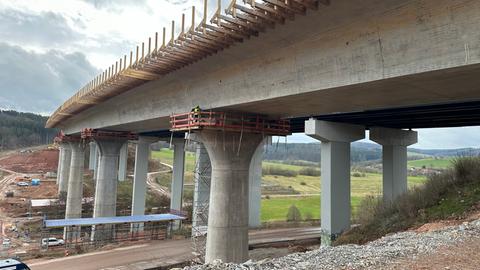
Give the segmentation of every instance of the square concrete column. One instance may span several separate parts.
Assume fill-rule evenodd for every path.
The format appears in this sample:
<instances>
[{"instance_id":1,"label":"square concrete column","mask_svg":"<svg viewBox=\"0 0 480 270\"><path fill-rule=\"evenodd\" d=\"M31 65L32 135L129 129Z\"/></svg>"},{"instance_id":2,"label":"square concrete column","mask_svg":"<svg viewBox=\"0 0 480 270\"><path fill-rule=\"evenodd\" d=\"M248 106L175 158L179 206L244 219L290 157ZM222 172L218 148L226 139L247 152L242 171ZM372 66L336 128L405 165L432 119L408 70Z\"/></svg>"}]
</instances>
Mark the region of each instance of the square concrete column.
<instances>
[{"instance_id":1,"label":"square concrete column","mask_svg":"<svg viewBox=\"0 0 480 270\"><path fill-rule=\"evenodd\" d=\"M85 158L85 146L84 142L80 141L78 142L69 142L70 147L71 151L71 159L68 186L66 205L65 219L81 218L82 214L83 185L84 162ZM67 241L72 240L80 236L80 228L65 228L64 239Z\"/></svg>"},{"instance_id":2,"label":"square concrete column","mask_svg":"<svg viewBox=\"0 0 480 270\"><path fill-rule=\"evenodd\" d=\"M180 211L182 210L183 194L184 183L185 155L185 141L182 137L182 139L173 139L174 150L173 167L173 171L171 189L171 199L170 208L171 210ZM179 229L180 225L180 221L175 221L173 227L174 230Z\"/></svg>"},{"instance_id":3,"label":"square concrete column","mask_svg":"<svg viewBox=\"0 0 480 270\"><path fill-rule=\"evenodd\" d=\"M271 139L271 137L266 137L258 147L255 152L253 156L250 164L249 175L249 228L256 228L261 226L261 193L262 171L262 163L265 146Z\"/></svg>"},{"instance_id":4,"label":"square concrete column","mask_svg":"<svg viewBox=\"0 0 480 270\"><path fill-rule=\"evenodd\" d=\"M58 192L59 196L60 194L68 192L69 174L70 174L71 158L72 152L70 144L65 142L60 144L60 152L58 170L57 174L58 188Z\"/></svg>"},{"instance_id":5,"label":"square concrete column","mask_svg":"<svg viewBox=\"0 0 480 270\"><path fill-rule=\"evenodd\" d=\"M118 170L118 180L121 181L125 181L127 178L127 169L128 149L128 142L126 142L122 147L120 151L119 161Z\"/></svg>"},{"instance_id":6,"label":"square concrete column","mask_svg":"<svg viewBox=\"0 0 480 270\"><path fill-rule=\"evenodd\" d=\"M322 235L321 239L322 245L330 245L341 233L350 228L351 211L350 188L350 143L365 138L365 129L361 126L330 122L311 119L305 122L305 134L311 137L321 141L321 221Z\"/></svg>"},{"instance_id":7,"label":"square concrete column","mask_svg":"<svg viewBox=\"0 0 480 270\"><path fill-rule=\"evenodd\" d=\"M195 184L194 189L194 194L192 222L192 226L196 230L191 232L194 237L195 236L203 235L207 231L208 219L208 214L210 194L211 176L211 165L209 156L207 151L205 147L201 142L196 142L196 160L194 176L194 180Z\"/></svg>"},{"instance_id":8,"label":"square concrete column","mask_svg":"<svg viewBox=\"0 0 480 270\"><path fill-rule=\"evenodd\" d=\"M113 138L109 139L95 139L96 143L100 150L100 155L98 173L98 178L96 184L94 207L93 217L111 217L116 216L117 183L118 181L118 167L120 152L120 150L127 140L121 138ZM114 235L113 226L103 226L104 231L95 231L96 227L92 227L92 240L105 240L112 239Z\"/></svg>"},{"instance_id":9,"label":"square concrete column","mask_svg":"<svg viewBox=\"0 0 480 270\"><path fill-rule=\"evenodd\" d=\"M97 148L95 142L90 142L89 145L89 170L94 171L96 167L97 163Z\"/></svg>"},{"instance_id":10,"label":"square concrete column","mask_svg":"<svg viewBox=\"0 0 480 270\"><path fill-rule=\"evenodd\" d=\"M407 147L418 142L418 134L414 131L375 127L370 129L370 139L382 145L383 180L383 197L384 201L391 201L408 191L408 179L407 175L408 171L407 164Z\"/></svg>"},{"instance_id":11,"label":"square concrete column","mask_svg":"<svg viewBox=\"0 0 480 270\"><path fill-rule=\"evenodd\" d=\"M136 148L135 162L134 173L133 192L132 199L132 216L137 215L145 215L146 188L146 184L148 175L148 166L150 154L150 144L158 140L153 138L140 136L137 143ZM139 224L132 224L132 231L143 231L143 223Z\"/></svg>"}]
</instances>

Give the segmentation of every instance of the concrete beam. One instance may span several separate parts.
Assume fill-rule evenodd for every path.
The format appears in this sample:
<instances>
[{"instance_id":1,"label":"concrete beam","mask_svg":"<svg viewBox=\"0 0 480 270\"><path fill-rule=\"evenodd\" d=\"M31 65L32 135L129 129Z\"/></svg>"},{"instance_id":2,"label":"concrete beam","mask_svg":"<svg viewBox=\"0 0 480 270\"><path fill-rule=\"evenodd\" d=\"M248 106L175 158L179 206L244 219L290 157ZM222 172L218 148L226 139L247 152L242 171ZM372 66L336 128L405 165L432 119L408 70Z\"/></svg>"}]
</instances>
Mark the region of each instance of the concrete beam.
<instances>
[{"instance_id":1,"label":"concrete beam","mask_svg":"<svg viewBox=\"0 0 480 270\"><path fill-rule=\"evenodd\" d=\"M128 142L125 142L120 151L119 161L118 168L118 180L121 181L125 181L127 178L127 169L128 149Z\"/></svg>"},{"instance_id":2,"label":"concrete beam","mask_svg":"<svg viewBox=\"0 0 480 270\"><path fill-rule=\"evenodd\" d=\"M235 132L220 132L204 130L197 133L208 152L212 166L212 171L207 240L205 262L210 263L216 259L220 259L224 262L243 262L248 260L248 225L249 169L252 157L263 139L261 134L244 134L240 141L240 134ZM222 137L226 139L217 142L218 137Z\"/></svg>"},{"instance_id":3,"label":"concrete beam","mask_svg":"<svg viewBox=\"0 0 480 270\"><path fill-rule=\"evenodd\" d=\"M480 23L480 2L462 0L394 1L364 0L361 5L352 5L351 0L334 0L330 6L300 17L276 30L217 54L111 99L73 117L63 124L67 134L79 132L86 126L105 129L105 125L126 130L156 130L169 127L169 115L173 112L188 112L196 103L212 109L218 108L288 117L314 115L441 103L478 99L480 46L476 46L480 33L477 27ZM429 19L419 20L427 14Z\"/></svg>"},{"instance_id":4,"label":"concrete beam","mask_svg":"<svg viewBox=\"0 0 480 270\"><path fill-rule=\"evenodd\" d=\"M85 147L83 142L70 142L69 144L71 151L71 159L68 186L66 205L65 219L77 218L81 218L82 214L83 183L84 166L85 156ZM66 227L64 235L64 239L68 241L79 237L80 232L78 229L74 229L70 228L68 231Z\"/></svg>"},{"instance_id":5,"label":"concrete beam","mask_svg":"<svg viewBox=\"0 0 480 270\"><path fill-rule=\"evenodd\" d=\"M370 129L370 139L382 145L383 181L383 197L384 201L391 201L408 191L408 172L407 163L408 159L407 154L407 147L418 142L418 135L416 131L401 130L386 128L375 127Z\"/></svg>"},{"instance_id":6,"label":"concrete beam","mask_svg":"<svg viewBox=\"0 0 480 270\"><path fill-rule=\"evenodd\" d=\"M148 175L148 166L150 154L150 144L156 141L156 139L148 137L144 137L140 136L137 142L136 149L135 161L134 178L133 186L132 205L132 215L144 215L145 211L146 191L147 191L146 184L147 179ZM132 224L132 231L143 231L143 224Z\"/></svg>"},{"instance_id":7,"label":"concrete beam","mask_svg":"<svg viewBox=\"0 0 480 270\"><path fill-rule=\"evenodd\" d=\"M173 139L172 143L174 147L173 169L171 189L171 198L170 209L178 211L182 210L183 197L184 181L185 159L185 139ZM174 230L180 228L180 221L175 221L173 227Z\"/></svg>"},{"instance_id":8,"label":"concrete beam","mask_svg":"<svg viewBox=\"0 0 480 270\"><path fill-rule=\"evenodd\" d=\"M322 245L331 245L331 242L337 238L339 234L350 228L351 211L350 188L350 143L357 140L363 139L365 135L364 127L360 126L314 120L315 119L311 119L305 122L305 134L321 141L321 211Z\"/></svg>"}]
</instances>

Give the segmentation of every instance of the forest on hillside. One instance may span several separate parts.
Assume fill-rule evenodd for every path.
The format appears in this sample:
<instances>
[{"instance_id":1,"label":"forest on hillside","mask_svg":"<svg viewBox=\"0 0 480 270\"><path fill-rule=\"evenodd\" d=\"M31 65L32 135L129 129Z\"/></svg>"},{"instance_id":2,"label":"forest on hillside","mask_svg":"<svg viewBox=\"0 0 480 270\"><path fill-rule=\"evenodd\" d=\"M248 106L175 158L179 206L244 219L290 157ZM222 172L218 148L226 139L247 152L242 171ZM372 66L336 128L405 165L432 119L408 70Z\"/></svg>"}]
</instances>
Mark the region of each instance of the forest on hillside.
<instances>
[{"instance_id":1,"label":"forest on hillside","mask_svg":"<svg viewBox=\"0 0 480 270\"><path fill-rule=\"evenodd\" d=\"M9 110L0 110L0 150L6 150L39 145L51 143L53 139L58 132L56 129L46 129L45 126L48 117L43 116L31 113L18 112Z\"/></svg>"},{"instance_id":2,"label":"forest on hillside","mask_svg":"<svg viewBox=\"0 0 480 270\"><path fill-rule=\"evenodd\" d=\"M321 161L320 155L321 150L320 147L320 143L286 143L288 144L280 143L272 143L274 144L268 145L264 155L264 159L267 160L291 161L300 160L318 163ZM353 143L351 149L351 158L352 162L358 162L376 160L381 159L382 152L380 147L373 144L361 143Z\"/></svg>"}]
</instances>

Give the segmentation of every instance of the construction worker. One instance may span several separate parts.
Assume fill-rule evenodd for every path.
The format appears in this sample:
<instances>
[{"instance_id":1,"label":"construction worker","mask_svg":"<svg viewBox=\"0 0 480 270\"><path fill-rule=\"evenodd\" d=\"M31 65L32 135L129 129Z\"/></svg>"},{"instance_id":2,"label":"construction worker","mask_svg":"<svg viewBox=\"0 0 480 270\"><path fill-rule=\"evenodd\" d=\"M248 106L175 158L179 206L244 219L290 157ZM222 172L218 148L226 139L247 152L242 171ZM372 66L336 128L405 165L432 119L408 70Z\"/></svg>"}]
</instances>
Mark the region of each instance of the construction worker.
<instances>
[{"instance_id":1,"label":"construction worker","mask_svg":"<svg viewBox=\"0 0 480 270\"><path fill-rule=\"evenodd\" d=\"M199 105L198 105L193 108L192 107L191 113L192 111L193 115L194 122L198 122L200 118L201 109Z\"/></svg>"}]
</instances>

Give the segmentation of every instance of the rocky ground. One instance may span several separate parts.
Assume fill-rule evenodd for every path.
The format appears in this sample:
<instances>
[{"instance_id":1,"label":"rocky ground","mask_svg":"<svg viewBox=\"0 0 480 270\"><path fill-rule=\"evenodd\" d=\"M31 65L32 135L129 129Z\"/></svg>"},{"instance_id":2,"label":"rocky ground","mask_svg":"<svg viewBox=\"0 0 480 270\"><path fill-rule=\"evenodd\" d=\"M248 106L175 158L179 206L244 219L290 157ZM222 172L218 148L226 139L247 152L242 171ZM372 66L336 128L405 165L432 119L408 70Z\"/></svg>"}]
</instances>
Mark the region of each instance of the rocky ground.
<instances>
[{"instance_id":1,"label":"rocky ground","mask_svg":"<svg viewBox=\"0 0 480 270\"><path fill-rule=\"evenodd\" d=\"M273 269L478 269L479 262L471 261L478 257L480 238L480 219L454 226L450 226L427 232L408 231L389 235L364 245L347 245L335 247L321 247L316 250L303 253L295 253L283 257L255 262L249 261L243 264L225 264L218 262L206 265L190 266L183 269L188 270L247 269L260 269L264 270ZM467 256L461 263L452 259L459 252L457 248L466 249ZM438 260L432 265L432 260ZM457 251L453 252L456 247Z\"/></svg>"}]
</instances>

